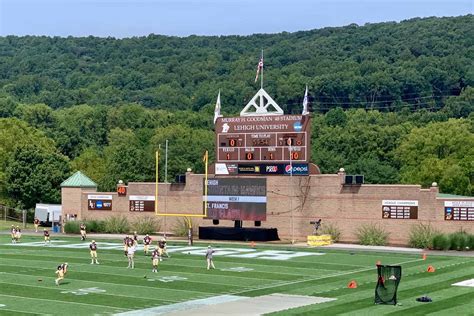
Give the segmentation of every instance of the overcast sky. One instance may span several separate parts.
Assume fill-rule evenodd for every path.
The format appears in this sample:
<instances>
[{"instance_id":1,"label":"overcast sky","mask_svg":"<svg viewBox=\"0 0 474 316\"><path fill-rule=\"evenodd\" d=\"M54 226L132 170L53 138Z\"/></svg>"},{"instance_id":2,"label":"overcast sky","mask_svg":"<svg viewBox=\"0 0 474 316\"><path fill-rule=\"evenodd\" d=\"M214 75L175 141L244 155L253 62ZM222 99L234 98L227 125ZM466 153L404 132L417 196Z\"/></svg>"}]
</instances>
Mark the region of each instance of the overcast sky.
<instances>
[{"instance_id":1,"label":"overcast sky","mask_svg":"<svg viewBox=\"0 0 474 316\"><path fill-rule=\"evenodd\" d=\"M352 0L285 0L126 0L0 0L0 36L12 35L86 36L91 35L105 37L109 36L118 37L144 36L152 33L157 34L181 36L195 35L247 35L255 33L276 33L284 31L291 32L333 26L340 26L356 23L360 25L369 22L399 21L415 17L440 16L455 16L472 14L474 0Z\"/></svg>"}]
</instances>

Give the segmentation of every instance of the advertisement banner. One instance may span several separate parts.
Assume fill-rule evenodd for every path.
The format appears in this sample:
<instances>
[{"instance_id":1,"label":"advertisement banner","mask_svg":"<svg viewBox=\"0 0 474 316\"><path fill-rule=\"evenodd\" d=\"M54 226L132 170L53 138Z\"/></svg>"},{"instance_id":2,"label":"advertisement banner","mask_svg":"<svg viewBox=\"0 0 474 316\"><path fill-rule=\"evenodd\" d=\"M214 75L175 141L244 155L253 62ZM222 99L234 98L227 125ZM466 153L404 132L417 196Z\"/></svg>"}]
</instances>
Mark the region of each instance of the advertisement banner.
<instances>
[{"instance_id":1,"label":"advertisement banner","mask_svg":"<svg viewBox=\"0 0 474 316\"><path fill-rule=\"evenodd\" d=\"M88 195L88 210L102 210L107 211L112 210L112 195Z\"/></svg>"}]
</instances>

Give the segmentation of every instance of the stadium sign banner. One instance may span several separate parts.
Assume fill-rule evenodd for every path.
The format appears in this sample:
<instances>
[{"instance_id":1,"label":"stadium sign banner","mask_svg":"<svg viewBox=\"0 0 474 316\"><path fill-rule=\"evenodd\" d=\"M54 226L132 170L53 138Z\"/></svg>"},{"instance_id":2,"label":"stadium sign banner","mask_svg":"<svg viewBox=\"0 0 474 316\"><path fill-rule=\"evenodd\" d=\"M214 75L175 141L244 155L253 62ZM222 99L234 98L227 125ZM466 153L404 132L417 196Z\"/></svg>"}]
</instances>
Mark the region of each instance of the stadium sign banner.
<instances>
[{"instance_id":1,"label":"stadium sign banner","mask_svg":"<svg viewBox=\"0 0 474 316\"><path fill-rule=\"evenodd\" d=\"M287 175L308 175L309 173L309 168L308 164L294 163L296 164L289 164L285 165L284 174Z\"/></svg>"},{"instance_id":2,"label":"stadium sign banner","mask_svg":"<svg viewBox=\"0 0 474 316\"><path fill-rule=\"evenodd\" d=\"M238 220L261 221L266 220L266 205L267 201L266 192L266 178L209 178L207 182L207 197L203 195L203 201L207 201L207 210L208 214L207 219L224 220Z\"/></svg>"},{"instance_id":3,"label":"stadium sign banner","mask_svg":"<svg viewBox=\"0 0 474 316\"><path fill-rule=\"evenodd\" d=\"M462 221L474 221L474 201L444 201L444 207L445 215L444 213L445 220Z\"/></svg>"},{"instance_id":4,"label":"stadium sign banner","mask_svg":"<svg viewBox=\"0 0 474 316\"><path fill-rule=\"evenodd\" d=\"M382 200L382 219L418 219L418 200Z\"/></svg>"},{"instance_id":5,"label":"stadium sign banner","mask_svg":"<svg viewBox=\"0 0 474 316\"><path fill-rule=\"evenodd\" d=\"M108 211L112 210L112 195L88 195L88 210L97 210L102 211L100 210Z\"/></svg>"},{"instance_id":6,"label":"stadium sign banner","mask_svg":"<svg viewBox=\"0 0 474 316\"><path fill-rule=\"evenodd\" d=\"M294 163L296 164L283 164L279 163L269 164L237 164L215 163L215 175L237 175L241 174L250 175L292 175L296 176L307 175L309 174L309 164Z\"/></svg>"},{"instance_id":7,"label":"stadium sign banner","mask_svg":"<svg viewBox=\"0 0 474 316\"><path fill-rule=\"evenodd\" d=\"M131 195L129 198L129 211L132 212L154 212L155 210L155 196L135 195Z\"/></svg>"}]
</instances>

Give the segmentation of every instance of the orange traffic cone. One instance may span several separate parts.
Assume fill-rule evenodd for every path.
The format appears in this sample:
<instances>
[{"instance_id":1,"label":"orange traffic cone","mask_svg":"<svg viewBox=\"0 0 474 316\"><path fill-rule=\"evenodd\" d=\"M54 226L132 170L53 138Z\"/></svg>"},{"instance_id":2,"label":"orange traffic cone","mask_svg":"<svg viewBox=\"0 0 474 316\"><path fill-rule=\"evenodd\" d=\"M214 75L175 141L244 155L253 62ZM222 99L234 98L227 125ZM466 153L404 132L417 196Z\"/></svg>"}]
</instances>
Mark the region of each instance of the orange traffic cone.
<instances>
[{"instance_id":1,"label":"orange traffic cone","mask_svg":"<svg viewBox=\"0 0 474 316\"><path fill-rule=\"evenodd\" d=\"M351 280L347 286L348 288L353 289L357 288L357 282L355 280Z\"/></svg>"},{"instance_id":2,"label":"orange traffic cone","mask_svg":"<svg viewBox=\"0 0 474 316\"><path fill-rule=\"evenodd\" d=\"M422 260L426 260L427 256L425 253L423 253L422 258Z\"/></svg>"},{"instance_id":3,"label":"orange traffic cone","mask_svg":"<svg viewBox=\"0 0 474 316\"><path fill-rule=\"evenodd\" d=\"M379 265L381 265L381 261L379 260L377 261L376 262L377 267Z\"/></svg>"},{"instance_id":4,"label":"orange traffic cone","mask_svg":"<svg viewBox=\"0 0 474 316\"><path fill-rule=\"evenodd\" d=\"M436 272L435 271L435 268L433 266L429 265L427 269L427 272L432 273Z\"/></svg>"}]
</instances>

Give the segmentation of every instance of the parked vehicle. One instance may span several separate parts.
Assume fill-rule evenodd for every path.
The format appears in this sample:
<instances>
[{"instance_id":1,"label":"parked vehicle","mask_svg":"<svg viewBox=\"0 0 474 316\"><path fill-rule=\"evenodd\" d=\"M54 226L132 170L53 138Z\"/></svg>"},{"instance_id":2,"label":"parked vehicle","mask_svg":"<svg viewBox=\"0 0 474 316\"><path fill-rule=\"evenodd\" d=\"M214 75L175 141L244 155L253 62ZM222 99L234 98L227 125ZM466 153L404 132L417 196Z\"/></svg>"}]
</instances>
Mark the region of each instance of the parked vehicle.
<instances>
[{"instance_id":1,"label":"parked vehicle","mask_svg":"<svg viewBox=\"0 0 474 316\"><path fill-rule=\"evenodd\" d=\"M60 218L62 214L62 207L61 205L53 204L36 204L35 211L35 218L38 218L41 226L52 226L53 224L57 224L56 225L60 223Z\"/></svg>"}]
</instances>

